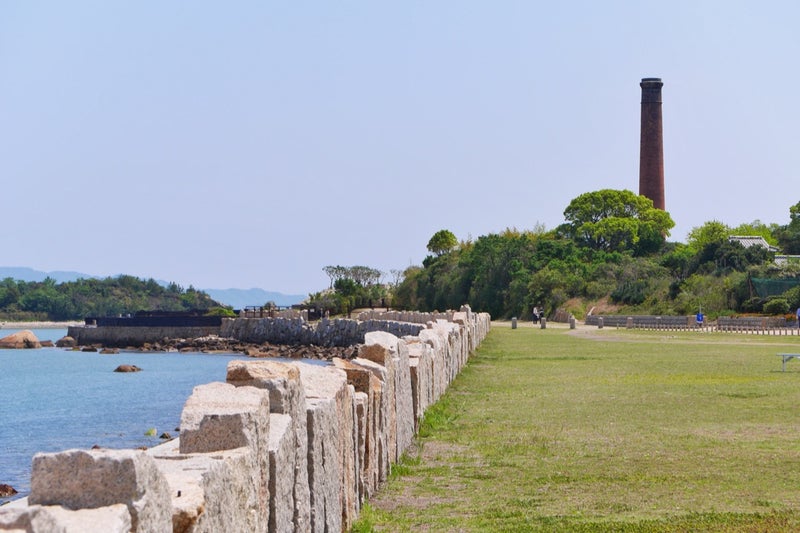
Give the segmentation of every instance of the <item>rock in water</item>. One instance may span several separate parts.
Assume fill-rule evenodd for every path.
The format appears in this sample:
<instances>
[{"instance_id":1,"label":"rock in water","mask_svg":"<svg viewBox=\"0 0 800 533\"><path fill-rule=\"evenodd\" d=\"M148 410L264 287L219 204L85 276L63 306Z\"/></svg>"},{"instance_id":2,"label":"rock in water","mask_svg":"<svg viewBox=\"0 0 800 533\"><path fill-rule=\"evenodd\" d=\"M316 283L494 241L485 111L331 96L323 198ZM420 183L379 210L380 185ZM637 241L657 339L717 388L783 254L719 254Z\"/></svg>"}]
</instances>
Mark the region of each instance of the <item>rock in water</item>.
<instances>
[{"instance_id":1,"label":"rock in water","mask_svg":"<svg viewBox=\"0 0 800 533\"><path fill-rule=\"evenodd\" d=\"M29 330L23 330L0 339L0 348L15 349L36 349L41 348L41 344L37 337Z\"/></svg>"},{"instance_id":2,"label":"rock in water","mask_svg":"<svg viewBox=\"0 0 800 533\"><path fill-rule=\"evenodd\" d=\"M18 493L17 492L12 486L5 484L0 484L0 497L9 497L14 495Z\"/></svg>"},{"instance_id":3,"label":"rock in water","mask_svg":"<svg viewBox=\"0 0 800 533\"><path fill-rule=\"evenodd\" d=\"M120 365L113 371L116 372L124 372L122 373L131 372L138 372L142 369L135 365L122 364L124 365Z\"/></svg>"},{"instance_id":4,"label":"rock in water","mask_svg":"<svg viewBox=\"0 0 800 533\"><path fill-rule=\"evenodd\" d=\"M76 340L72 337L68 336L64 336L56 342L56 347L65 348L74 348L77 344Z\"/></svg>"}]
</instances>

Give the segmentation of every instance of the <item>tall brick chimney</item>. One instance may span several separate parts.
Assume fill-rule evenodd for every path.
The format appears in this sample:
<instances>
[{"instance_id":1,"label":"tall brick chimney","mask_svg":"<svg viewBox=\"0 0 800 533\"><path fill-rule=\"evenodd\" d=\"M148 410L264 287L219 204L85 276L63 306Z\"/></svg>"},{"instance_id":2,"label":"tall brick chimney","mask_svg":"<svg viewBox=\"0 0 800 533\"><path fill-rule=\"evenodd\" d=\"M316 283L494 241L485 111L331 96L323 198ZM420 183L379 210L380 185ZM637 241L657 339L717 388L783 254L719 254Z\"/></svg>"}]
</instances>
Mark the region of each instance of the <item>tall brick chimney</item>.
<instances>
[{"instance_id":1,"label":"tall brick chimney","mask_svg":"<svg viewBox=\"0 0 800 533\"><path fill-rule=\"evenodd\" d=\"M656 208L665 210L664 179L662 119L662 102L661 91L663 84L660 78L642 78L640 85L642 89L641 112L640 161L639 184L639 194L651 199Z\"/></svg>"}]
</instances>

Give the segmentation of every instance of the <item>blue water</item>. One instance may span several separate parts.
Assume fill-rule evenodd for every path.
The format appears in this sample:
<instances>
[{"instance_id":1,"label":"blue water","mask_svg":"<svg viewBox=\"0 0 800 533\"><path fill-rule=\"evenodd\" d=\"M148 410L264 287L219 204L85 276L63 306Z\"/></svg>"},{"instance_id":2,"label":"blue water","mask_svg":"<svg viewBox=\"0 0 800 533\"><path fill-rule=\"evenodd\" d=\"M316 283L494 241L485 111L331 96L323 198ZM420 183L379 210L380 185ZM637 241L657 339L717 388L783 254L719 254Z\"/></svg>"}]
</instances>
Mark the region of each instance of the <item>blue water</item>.
<instances>
[{"instance_id":1,"label":"blue water","mask_svg":"<svg viewBox=\"0 0 800 533\"><path fill-rule=\"evenodd\" d=\"M194 386L213 381L225 381L227 361L247 358L241 355L226 355L123 352L112 356L53 348L33 350L0 350L0 483L11 484L23 497L29 491L31 459L37 451L52 452L75 448L91 448L94 444L107 448L151 447L161 442L158 436L166 431L176 437L182 409ZM59 340L66 330L33 330L39 339ZM120 364L133 364L143 369L140 373L116 373L112 371ZM9 335L12 330L1 329L0 338ZM153 427L156 431L155 437L144 434Z\"/></svg>"}]
</instances>

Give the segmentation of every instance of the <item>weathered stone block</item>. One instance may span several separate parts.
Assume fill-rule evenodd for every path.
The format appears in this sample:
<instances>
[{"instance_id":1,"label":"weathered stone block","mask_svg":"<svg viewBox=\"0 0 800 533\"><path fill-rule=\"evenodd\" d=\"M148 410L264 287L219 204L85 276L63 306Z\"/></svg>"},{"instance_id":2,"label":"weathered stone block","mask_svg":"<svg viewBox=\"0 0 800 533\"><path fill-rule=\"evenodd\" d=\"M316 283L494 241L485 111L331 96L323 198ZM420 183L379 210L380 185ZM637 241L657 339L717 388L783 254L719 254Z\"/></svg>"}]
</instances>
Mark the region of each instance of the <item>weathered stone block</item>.
<instances>
[{"instance_id":1,"label":"weathered stone block","mask_svg":"<svg viewBox=\"0 0 800 533\"><path fill-rule=\"evenodd\" d=\"M237 464L213 465L203 482L207 490L219 478L219 489L237 490L236 496L240 499L251 494L257 499L252 503L246 498L256 516L257 523L266 523L268 519L269 499L269 468L268 453L269 431L269 395L264 391L254 387L238 387L225 383L211 383L195 387L184 407L181 417L181 433L179 449L182 454L215 452L243 448L249 451L249 456L242 459L245 468L250 468L255 478L255 487L251 486L249 476L244 476L241 486L233 485L226 487L225 476L233 476L232 469L237 469ZM223 496L220 501L229 500ZM210 500L206 492L206 502Z\"/></svg>"},{"instance_id":2,"label":"weathered stone block","mask_svg":"<svg viewBox=\"0 0 800 533\"><path fill-rule=\"evenodd\" d=\"M270 408L272 413L289 415L292 420L292 429L294 436L293 445L295 452L294 491L293 489L294 507L293 523L296 531L308 531L310 527L310 497L308 465L308 438L305 390L300 379L300 374L297 364L272 361L232 361L228 364L227 381L236 386L251 386L269 391L270 399Z\"/></svg>"},{"instance_id":3,"label":"weathered stone block","mask_svg":"<svg viewBox=\"0 0 800 533\"><path fill-rule=\"evenodd\" d=\"M249 447L256 451L267 449L269 420L269 403L268 396L254 387L244 387L240 388L224 383L210 383L193 388L193 392L185 404L181 417L181 430L180 449L181 453L205 453L244 447Z\"/></svg>"},{"instance_id":4,"label":"weathered stone block","mask_svg":"<svg viewBox=\"0 0 800 533\"><path fill-rule=\"evenodd\" d=\"M338 445L339 439L335 399L312 398L307 400L308 456L308 465L311 511L311 531L321 533L343 531L342 522L342 509L339 486L342 475Z\"/></svg>"},{"instance_id":5,"label":"weathered stone block","mask_svg":"<svg viewBox=\"0 0 800 533\"><path fill-rule=\"evenodd\" d=\"M174 440L146 451L154 458L159 469L164 475L170 487L172 510L172 532L177 533L212 533L220 531L265 531L267 527L269 503L263 487L262 473L255 453L246 447L210 453L192 454L180 454L178 440Z\"/></svg>"},{"instance_id":6,"label":"weathered stone block","mask_svg":"<svg viewBox=\"0 0 800 533\"><path fill-rule=\"evenodd\" d=\"M349 362L370 372L371 403L369 410L369 418L367 434L365 474L367 481L367 491L370 495L378 488L379 484L387 479L390 467L389 424L389 397L386 393L387 385L387 371L384 366L369 360L360 358L356 358Z\"/></svg>"},{"instance_id":7,"label":"weathered stone block","mask_svg":"<svg viewBox=\"0 0 800 533\"><path fill-rule=\"evenodd\" d=\"M30 505L60 505L73 510L92 509L124 503L131 516L131 531L171 531L171 510L168 485L162 474L158 470L153 459L140 451L130 450L69 450L60 453L36 454L33 459L29 500Z\"/></svg>"},{"instance_id":8,"label":"weathered stone block","mask_svg":"<svg viewBox=\"0 0 800 533\"><path fill-rule=\"evenodd\" d=\"M294 531L294 506L295 437L293 432L291 416L282 414L271 414L270 419L270 433L269 450L270 472L270 505L269 532L283 532Z\"/></svg>"},{"instance_id":9,"label":"weathered stone block","mask_svg":"<svg viewBox=\"0 0 800 533\"><path fill-rule=\"evenodd\" d=\"M370 370L352 361L334 358L333 363L335 367L344 371L347 376L347 382L355 389L356 417L356 440L359 469L358 474L358 490L360 502L368 498L376 488L379 480L377 470L377 441L378 419L373 411L380 410L380 404L375 402L376 389L380 393L381 384ZM368 362L378 368L383 369L383 367L374 363Z\"/></svg>"},{"instance_id":10,"label":"weathered stone block","mask_svg":"<svg viewBox=\"0 0 800 533\"><path fill-rule=\"evenodd\" d=\"M116 504L111 506L94 509L87 509L75 511L59 506L43 506L35 505L25 508L6 509L0 507L0 531L7 532L32 533L129 533L131 529L131 516L126 505L122 504Z\"/></svg>"},{"instance_id":11,"label":"weathered stone block","mask_svg":"<svg viewBox=\"0 0 800 533\"><path fill-rule=\"evenodd\" d=\"M387 372L386 391L388 395L389 409L388 442L391 461L397 461L413 439L414 421L410 371L407 346L405 342L390 334L383 332L371 332L365 335L365 343L358 356L385 365Z\"/></svg>"},{"instance_id":12,"label":"weathered stone block","mask_svg":"<svg viewBox=\"0 0 800 533\"><path fill-rule=\"evenodd\" d=\"M411 380L415 433L418 429L419 425L425 411L432 402L433 396L433 359L431 355L432 349L427 343L420 342L418 338L413 338L409 337L405 339L409 350L409 363L411 374Z\"/></svg>"},{"instance_id":13,"label":"weathered stone block","mask_svg":"<svg viewBox=\"0 0 800 533\"><path fill-rule=\"evenodd\" d=\"M357 440L358 440L353 387L347 383L347 375L343 370L329 366L302 363L298 365L308 399L332 399L335 403L336 427L333 440L329 440L325 445L329 447L335 446L338 456L340 479L338 484L341 512L341 526L347 531L360 510L359 492L358 488L360 467L357 450ZM311 442L311 431L309 427L309 442ZM312 455L309 443L309 458Z\"/></svg>"}]
</instances>

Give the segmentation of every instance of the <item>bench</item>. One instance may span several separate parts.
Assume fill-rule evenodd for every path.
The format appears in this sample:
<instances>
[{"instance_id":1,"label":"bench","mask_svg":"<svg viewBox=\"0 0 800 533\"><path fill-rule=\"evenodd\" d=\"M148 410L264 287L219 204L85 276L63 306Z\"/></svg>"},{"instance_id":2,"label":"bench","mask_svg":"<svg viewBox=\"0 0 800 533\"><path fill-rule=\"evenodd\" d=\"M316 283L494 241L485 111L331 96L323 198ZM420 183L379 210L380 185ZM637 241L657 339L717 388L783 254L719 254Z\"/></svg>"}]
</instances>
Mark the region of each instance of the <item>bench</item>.
<instances>
[{"instance_id":1,"label":"bench","mask_svg":"<svg viewBox=\"0 0 800 533\"><path fill-rule=\"evenodd\" d=\"M785 371L785 365L787 361L792 359L793 358L800 358L800 353L778 353L777 355L781 357L782 357L782 371L786 372Z\"/></svg>"}]
</instances>

